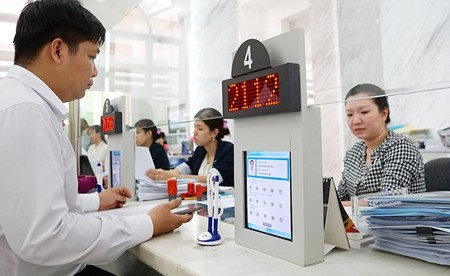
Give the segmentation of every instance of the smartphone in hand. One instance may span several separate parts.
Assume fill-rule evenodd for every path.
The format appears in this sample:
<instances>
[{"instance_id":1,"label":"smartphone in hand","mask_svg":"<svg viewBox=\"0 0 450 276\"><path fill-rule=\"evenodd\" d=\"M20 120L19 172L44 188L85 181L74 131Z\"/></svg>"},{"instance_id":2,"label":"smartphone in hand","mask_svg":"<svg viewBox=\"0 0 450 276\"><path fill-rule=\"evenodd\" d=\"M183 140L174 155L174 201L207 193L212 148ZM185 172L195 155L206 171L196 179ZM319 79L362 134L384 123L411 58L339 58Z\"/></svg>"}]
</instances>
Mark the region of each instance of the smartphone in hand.
<instances>
[{"instance_id":1,"label":"smartphone in hand","mask_svg":"<svg viewBox=\"0 0 450 276\"><path fill-rule=\"evenodd\" d=\"M179 215L191 214L202 209L202 207L198 206L192 206L194 207L190 207L179 210L173 213Z\"/></svg>"}]
</instances>

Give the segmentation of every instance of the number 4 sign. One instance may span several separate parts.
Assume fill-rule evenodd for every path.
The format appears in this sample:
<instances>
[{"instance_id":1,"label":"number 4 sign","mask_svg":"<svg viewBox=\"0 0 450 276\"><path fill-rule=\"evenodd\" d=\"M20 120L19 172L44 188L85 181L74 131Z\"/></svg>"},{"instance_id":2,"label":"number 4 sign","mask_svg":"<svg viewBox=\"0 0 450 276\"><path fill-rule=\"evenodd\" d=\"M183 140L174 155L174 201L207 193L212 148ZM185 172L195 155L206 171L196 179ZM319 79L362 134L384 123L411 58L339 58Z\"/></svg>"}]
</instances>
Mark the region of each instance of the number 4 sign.
<instances>
[{"instance_id":1,"label":"number 4 sign","mask_svg":"<svg viewBox=\"0 0 450 276\"><path fill-rule=\"evenodd\" d=\"M252 66L253 61L251 57L251 45L248 45L244 60L244 66L248 66L249 70L251 69L251 64Z\"/></svg>"},{"instance_id":2,"label":"number 4 sign","mask_svg":"<svg viewBox=\"0 0 450 276\"><path fill-rule=\"evenodd\" d=\"M263 44L259 41L255 39L249 39L240 45L237 51L233 60L232 69L232 74L232 78L253 72L259 71L271 67L271 63L268 52Z\"/></svg>"}]
</instances>

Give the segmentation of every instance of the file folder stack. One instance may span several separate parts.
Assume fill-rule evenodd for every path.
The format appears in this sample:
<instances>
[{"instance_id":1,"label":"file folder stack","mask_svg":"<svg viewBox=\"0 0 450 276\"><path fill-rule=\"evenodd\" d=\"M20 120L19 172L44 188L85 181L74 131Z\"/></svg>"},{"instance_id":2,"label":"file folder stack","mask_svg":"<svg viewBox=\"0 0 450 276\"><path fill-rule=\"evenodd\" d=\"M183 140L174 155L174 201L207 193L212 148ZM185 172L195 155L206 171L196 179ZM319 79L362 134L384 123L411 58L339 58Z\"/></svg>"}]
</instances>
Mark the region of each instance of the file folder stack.
<instances>
[{"instance_id":1,"label":"file folder stack","mask_svg":"<svg viewBox=\"0 0 450 276\"><path fill-rule=\"evenodd\" d=\"M423 260L433 263L444 265L450 265L450 192L432 192L423 194L368 197L369 204L375 207L361 211L361 215L366 218L368 230L366 231L373 236L375 241L372 247L382 250Z\"/></svg>"}]
</instances>

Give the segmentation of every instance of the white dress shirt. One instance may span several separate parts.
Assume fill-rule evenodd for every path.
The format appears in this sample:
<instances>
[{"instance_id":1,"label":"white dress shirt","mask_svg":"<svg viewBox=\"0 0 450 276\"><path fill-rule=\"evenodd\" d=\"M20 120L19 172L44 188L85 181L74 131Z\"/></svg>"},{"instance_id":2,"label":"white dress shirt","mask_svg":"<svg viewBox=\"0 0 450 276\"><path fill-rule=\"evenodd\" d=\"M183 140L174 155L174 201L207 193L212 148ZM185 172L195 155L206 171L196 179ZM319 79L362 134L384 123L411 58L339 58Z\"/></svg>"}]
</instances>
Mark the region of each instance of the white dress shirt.
<instances>
[{"instance_id":1,"label":"white dress shirt","mask_svg":"<svg viewBox=\"0 0 450 276\"><path fill-rule=\"evenodd\" d=\"M126 250L150 238L153 233L153 223L147 214L124 217L88 217L84 215L83 206L84 202L77 192L76 159L73 149L62 127L62 121L67 117L68 111L59 98L36 76L20 66L12 66L6 78L0 80L0 203L0 275L72 275L83 269L84 264L103 264L114 260Z\"/></svg>"},{"instance_id":2,"label":"white dress shirt","mask_svg":"<svg viewBox=\"0 0 450 276\"><path fill-rule=\"evenodd\" d=\"M99 161L100 162L104 165L105 165L105 161L108 153L109 153L109 148L107 144L105 142L101 141L98 145L92 144L88 149L88 150L87 154L92 167L95 171L96 165Z\"/></svg>"}]
</instances>

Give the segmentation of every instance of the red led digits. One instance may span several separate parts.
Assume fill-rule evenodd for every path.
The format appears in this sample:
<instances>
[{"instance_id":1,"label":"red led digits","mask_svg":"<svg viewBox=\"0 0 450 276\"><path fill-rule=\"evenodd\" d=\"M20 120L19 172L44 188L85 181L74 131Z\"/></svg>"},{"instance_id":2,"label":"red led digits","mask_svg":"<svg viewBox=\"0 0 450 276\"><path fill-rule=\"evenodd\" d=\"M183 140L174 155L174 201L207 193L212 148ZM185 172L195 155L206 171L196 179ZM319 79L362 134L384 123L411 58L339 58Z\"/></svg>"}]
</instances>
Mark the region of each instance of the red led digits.
<instances>
[{"instance_id":1,"label":"red led digits","mask_svg":"<svg viewBox=\"0 0 450 276\"><path fill-rule=\"evenodd\" d=\"M115 116L111 115L102 118L102 132L109 132L114 130L114 117Z\"/></svg>"},{"instance_id":2,"label":"red led digits","mask_svg":"<svg viewBox=\"0 0 450 276\"><path fill-rule=\"evenodd\" d=\"M259 108L265 106L272 106L280 104L280 99L279 78L278 73L274 73L262 77L258 77L253 79L229 85L228 88L228 109L230 112L255 108Z\"/></svg>"}]
</instances>

